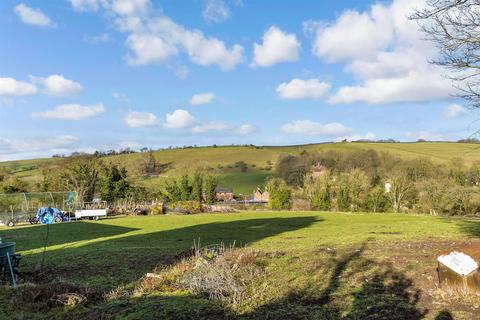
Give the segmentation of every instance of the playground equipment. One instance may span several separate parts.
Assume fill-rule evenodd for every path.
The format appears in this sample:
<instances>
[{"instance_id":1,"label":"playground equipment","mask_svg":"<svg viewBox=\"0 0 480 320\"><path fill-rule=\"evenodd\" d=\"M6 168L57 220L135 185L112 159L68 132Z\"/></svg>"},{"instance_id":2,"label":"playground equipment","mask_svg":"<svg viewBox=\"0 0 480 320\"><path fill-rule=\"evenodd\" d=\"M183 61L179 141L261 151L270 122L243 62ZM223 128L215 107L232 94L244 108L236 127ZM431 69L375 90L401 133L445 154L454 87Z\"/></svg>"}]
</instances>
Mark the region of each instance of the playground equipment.
<instances>
[{"instance_id":1,"label":"playground equipment","mask_svg":"<svg viewBox=\"0 0 480 320\"><path fill-rule=\"evenodd\" d=\"M0 278L1 282L10 282L10 286L16 287L17 279L19 272L19 267L21 256L20 254L15 254L15 242L9 242L3 243L0 237Z\"/></svg>"}]
</instances>

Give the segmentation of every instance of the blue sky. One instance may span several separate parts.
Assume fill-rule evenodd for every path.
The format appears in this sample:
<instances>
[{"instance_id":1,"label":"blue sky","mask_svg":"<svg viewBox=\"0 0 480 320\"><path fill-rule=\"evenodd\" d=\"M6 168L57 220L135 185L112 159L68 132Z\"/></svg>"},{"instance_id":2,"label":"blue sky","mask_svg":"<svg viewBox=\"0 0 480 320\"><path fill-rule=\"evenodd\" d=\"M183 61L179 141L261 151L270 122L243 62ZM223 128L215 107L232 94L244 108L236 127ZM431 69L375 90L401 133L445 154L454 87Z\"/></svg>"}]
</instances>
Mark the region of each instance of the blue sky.
<instances>
[{"instance_id":1,"label":"blue sky","mask_svg":"<svg viewBox=\"0 0 480 320\"><path fill-rule=\"evenodd\" d=\"M366 1L293 1L205 0L185 1L113 0L79 0L23 1L1 0L0 5L0 38L2 42L0 53L0 160L42 157L57 153L128 147L137 148L145 146L154 148L186 145L237 144L276 145L362 139L394 139L413 142L418 139L456 140L474 133L476 115L466 109L460 100L451 97L455 92L444 71L427 63L438 55L432 44L423 41L415 23L405 19L409 12L424 5L422 0Z\"/></svg>"}]
</instances>

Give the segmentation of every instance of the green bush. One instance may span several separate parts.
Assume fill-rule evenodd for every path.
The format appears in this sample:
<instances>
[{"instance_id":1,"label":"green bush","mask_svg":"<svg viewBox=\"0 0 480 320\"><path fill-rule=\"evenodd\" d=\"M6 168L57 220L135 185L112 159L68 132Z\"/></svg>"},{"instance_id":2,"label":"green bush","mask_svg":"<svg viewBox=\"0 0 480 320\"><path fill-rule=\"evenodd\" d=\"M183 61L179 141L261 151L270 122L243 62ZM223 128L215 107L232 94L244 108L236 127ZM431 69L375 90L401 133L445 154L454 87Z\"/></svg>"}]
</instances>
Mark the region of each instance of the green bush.
<instances>
[{"instance_id":1,"label":"green bush","mask_svg":"<svg viewBox=\"0 0 480 320\"><path fill-rule=\"evenodd\" d=\"M389 198L385 192L384 188L379 186L370 190L370 191L366 196L364 206L365 211L379 212L385 212L389 210L391 205Z\"/></svg>"},{"instance_id":2,"label":"green bush","mask_svg":"<svg viewBox=\"0 0 480 320\"><path fill-rule=\"evenodd\" d=\"M277 210L281 210L290 209L291 207L292 193L290 189L284 188L283 189L279 189L271 191L269 194L269 204L268 202L269 209Z\"/></svg>"}]
</instances>

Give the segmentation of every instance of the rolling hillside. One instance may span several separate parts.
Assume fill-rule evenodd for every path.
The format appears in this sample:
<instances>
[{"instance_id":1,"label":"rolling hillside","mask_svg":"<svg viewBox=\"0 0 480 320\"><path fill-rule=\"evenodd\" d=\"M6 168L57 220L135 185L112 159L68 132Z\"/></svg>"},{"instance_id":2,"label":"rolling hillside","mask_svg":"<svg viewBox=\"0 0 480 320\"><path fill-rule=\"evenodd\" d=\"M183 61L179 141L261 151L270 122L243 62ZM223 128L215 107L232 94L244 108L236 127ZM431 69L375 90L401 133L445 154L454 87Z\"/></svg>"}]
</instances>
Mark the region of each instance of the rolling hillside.
<instances>
[{"instance_id":1,"label":"rolling hillside","mask_svg":"<svg viewBox=\"0 0 480 320\"><path fill-rule=\"evenodd\" d=\"M163 164L168 165L168 169L163 172L159 177L147 178L138 175L138 164L144 155L140 153L111 156L102 159L126 166L129 171L136 181L143 183L148 186L154 187L164 179L200 166L218 175L220 179L220 187L232 187L236 193L249 193L273 173L273 167L279 156L287 154L297 154L304 150L311 151L334 150L343 151L363 149L373 149L380 152L385 151L407 159L422 157L427 157L438 163L445 163L456 157L462 158L468 165L480 160L480 145L474 144L439 142L425 142L423 143L332 143L274 147L227 146L221 147L204 147L155 151L155 157ZM25 180L31 182L38 181L44 168L53 167L62 159L40 159L4 162L0 163L0 167L4 167L8 171ZM235 164L240 161L246 162L247 166L246 172L242 172Z\"/></svg>"}]
</instances>

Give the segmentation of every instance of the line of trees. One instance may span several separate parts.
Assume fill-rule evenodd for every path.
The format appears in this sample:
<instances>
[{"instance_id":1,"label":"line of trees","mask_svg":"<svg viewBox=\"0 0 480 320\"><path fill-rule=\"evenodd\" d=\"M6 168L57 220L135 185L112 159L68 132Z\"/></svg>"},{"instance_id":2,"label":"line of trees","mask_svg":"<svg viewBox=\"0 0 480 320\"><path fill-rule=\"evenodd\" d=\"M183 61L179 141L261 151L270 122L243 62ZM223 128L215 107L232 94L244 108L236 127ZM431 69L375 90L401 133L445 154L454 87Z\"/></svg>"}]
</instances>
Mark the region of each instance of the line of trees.
<instances>
[{"instance_id":1,"label":"line of trees","mask_svg":"<svg viewBox=\"0 0 480 320\"><path fill-rule=\"evenodd\" d=\"M306 200L308 207L303 209L344 211L403 212L413 212L452 215L475 215L480 213L480 163L475 163L469 166L465 165L461 159L457 158L446 164L438 164L427 158L403 159L385 152L379 153L373 150L363 150L361 151L343 152L331 151L316 153L303 152L297 156L289 155L279 159L276 166L276 175L284 184L276 182L277 188L290 190L290 205L294 205L296 200ZM314 174L312 170L314 164L320 164L323 170Z\"/></svg>"}]
</instances>

